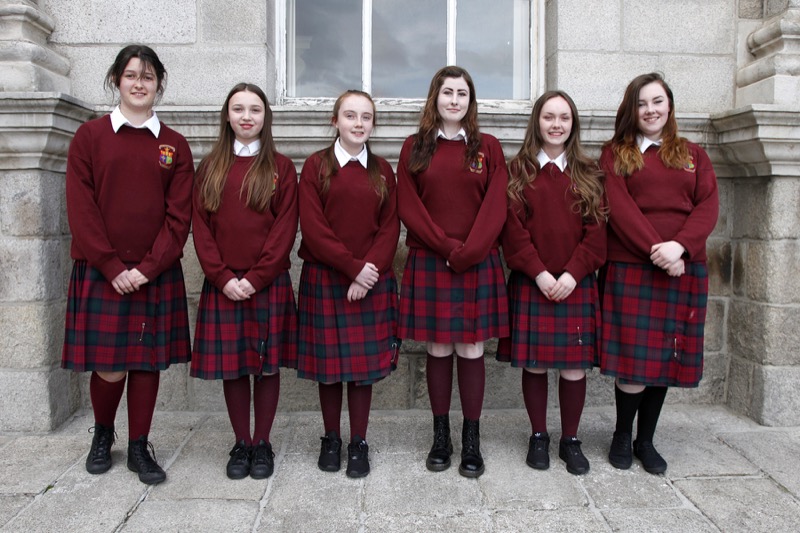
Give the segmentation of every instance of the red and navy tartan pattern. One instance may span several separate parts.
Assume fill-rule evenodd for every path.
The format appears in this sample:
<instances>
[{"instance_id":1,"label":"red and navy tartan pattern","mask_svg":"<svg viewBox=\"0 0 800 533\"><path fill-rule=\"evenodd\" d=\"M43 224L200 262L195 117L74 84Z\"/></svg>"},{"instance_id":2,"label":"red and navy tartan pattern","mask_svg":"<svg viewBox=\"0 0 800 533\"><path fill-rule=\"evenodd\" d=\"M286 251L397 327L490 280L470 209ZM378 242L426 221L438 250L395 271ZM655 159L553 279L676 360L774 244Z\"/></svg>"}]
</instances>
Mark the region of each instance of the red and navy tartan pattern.
<instances>
[{"instance_id":1,"label":"red and navy tartan pattern","mask_svg":"<svg viewBox=\"0 0 800 533\"><path fill-rule=\"evenodd\" d=\"M502 265L497 250L493 249L482 262L459 274L447 267L445 259L430 251L418 248L410 248L401 286L399 333L401 337L437 343L474 343L494 337L506 337L509 333L508 302Z\"/></svg>"},{"instance_id":2,"label":"red and navy tartan pattern","mask_svg":"<svg viewBox=\"0 0 800 533\"><path fill-rule=\"evenodd\" d=\"M522 273L512 270L508 284L509 305L511 325L511 338L502 339L498 347L497 360L510 362L513 367L575 369L590 368L596 364L599 347L600 319L600 310L596 279L594 273L584 277L578 284L568 298L561 302L552 302L543 295L534 281Z\"/></svg>"},{"instance_id":3,"label":"red and navy tartan pattern","mask_svg":"<svg viewBox=\"0 0 800 533\"><path fill-rule=\"evenodd\" d=\"M271 374L279 371L279 367L297 368L297 311L289 273L284 271L270 285L243 301L232 301L206 279L203 286L199 304L190 375L203 379L234 379L247 375Z\"/></svg>"},{"instance_id":4,"label":"red and navy tartan pattern","mask_svg":"<svg viewBox=\"0 0 800 533\"><path fill-rule=\"evenodd\" d=\"M83 261L74 261L70 280L66 314L65 338L62 355L62 367L75 371L116 371L139 370L149 371L164 370L172 364L189 362L190 356L190 343L186 297L182 269L179 261L135 292L120 296L100 272Z\"/></svg>"},{"instance_id":5,"label":"red and navy tartan pattern","mask_svg":"<svg viewBox=\"0 0 800 533\"><path fill-rule=\"evenodd\" d=\"M388 375L396 366L400 342L397 336L397 284L392 270L383 275L363 300L347 302L347 292L351 282L348 277L330 267L308 261L303 264L299 289L299 305L298 377L309 379L323 383L352 382L362 385L374 383Z\"/></svg>"},{"instance_id":6,"label":"red and navy tartan pattern","mask_svg":"<svg viewBox=\"0 0 800 533\"><path fill-rule=\"evenodd\" d=\"M686 263L686 273L679 277L671 277L663 270L651 264L610 262L601 271L602 314L603 324L601 348L601 373L619 378L621 382L658 386L697 387L702 376L704 329L707 303L708 285L707 267L704 262Z\"/></svg>"}]
</instances>

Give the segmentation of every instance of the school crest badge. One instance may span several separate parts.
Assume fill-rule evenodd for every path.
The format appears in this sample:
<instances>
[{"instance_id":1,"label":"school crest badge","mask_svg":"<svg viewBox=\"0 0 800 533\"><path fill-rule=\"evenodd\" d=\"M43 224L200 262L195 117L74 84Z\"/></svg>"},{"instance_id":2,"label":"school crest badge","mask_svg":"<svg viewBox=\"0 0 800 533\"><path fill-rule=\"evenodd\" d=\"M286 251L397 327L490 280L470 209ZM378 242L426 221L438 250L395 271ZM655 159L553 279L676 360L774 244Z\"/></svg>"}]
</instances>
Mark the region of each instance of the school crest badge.
<instances>
[{"instance_id":1,"label":"school crest badge","mask_svg":"<svg viewBox=\"0 0 800 533\"><path fill-rule=\"evenodd\" d=\"M476 159L470 166L470 171L477 173L481 173L483 170L485 156L483 152L478 152Z\"/></svg>"},{"instance_id":2,"label":"school crest badge","mask_svg":"<svg viewBox=\"0 0 800 533\"><path fill-rule=\"evenodd\" d=\"M689 161L685 164L684 169L685 171L694 173L696 170L696 168L694 164L692 156L691 155Z\"/></svg>"},{"instance_id":3,"label":"school crest badge","mask_svg":"<svg viewBox=\"0 0 800 533\"><path fill-rule=\"evenodd\" d=\"M173 166L175 151L175 147L168 145L159 145L159 165L165 169L169 169Z\"/></svg>"}]
</instances>

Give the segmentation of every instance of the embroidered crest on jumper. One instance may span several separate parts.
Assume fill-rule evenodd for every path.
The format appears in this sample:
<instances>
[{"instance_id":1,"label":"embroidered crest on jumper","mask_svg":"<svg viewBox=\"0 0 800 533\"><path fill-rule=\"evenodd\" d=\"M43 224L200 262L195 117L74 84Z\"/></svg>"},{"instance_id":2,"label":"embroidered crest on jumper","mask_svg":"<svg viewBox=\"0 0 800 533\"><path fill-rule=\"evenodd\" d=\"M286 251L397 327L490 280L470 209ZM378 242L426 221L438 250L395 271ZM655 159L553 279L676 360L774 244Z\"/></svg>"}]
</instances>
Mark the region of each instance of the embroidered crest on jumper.
<instances>
[{"instance_id":1,"label":"embroidered crest on jumper","mask_svg":"<svg viewBox=\"0 0 800 533\"><path fill-rule=\"evenodd\" d=\"M478 152L476 159L470 166L470 171L477 173L481 173L483 170L483 164L485 156L483 152Z\"/></svg>"},{"instance_id":2,"label":"embroidered crest on jumper","mask_svg":"<svg viewBox=\"0 0 800 533\"><path fill-rule=\"evenodd\" d=\"M160 145L159 148L160 153L159 156L159 165L164 168L169 169L172 165L174 161L175 147L168 145Z\"/></svg>"},{"instance_id":3,"label":"embroidered crest on jumper","mask_svg":"<svg viewBox=\"0 0 800 533\"><path fill-rule=\"evenodd\" d=\"M693 161L693 157L691 156L690 155L690 160L685 165L684 170L690 172L694 173L696 170L696 168Z\"/></svg>"}]
</instances>

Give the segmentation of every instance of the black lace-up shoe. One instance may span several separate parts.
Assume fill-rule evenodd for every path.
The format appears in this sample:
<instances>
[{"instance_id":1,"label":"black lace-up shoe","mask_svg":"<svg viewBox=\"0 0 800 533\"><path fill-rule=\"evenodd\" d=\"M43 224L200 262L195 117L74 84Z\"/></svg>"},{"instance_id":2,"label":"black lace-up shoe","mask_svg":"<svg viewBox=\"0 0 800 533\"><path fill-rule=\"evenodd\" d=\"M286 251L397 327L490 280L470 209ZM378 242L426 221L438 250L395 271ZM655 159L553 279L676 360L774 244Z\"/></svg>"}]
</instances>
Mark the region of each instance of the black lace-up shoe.
<instances>
[{"instance_id":1,"label":"black lace-up shoe","mask_svg":"<svg viewBox=\"0 0 800 533\"><path fill-rule=\"evenodd\" d=\"M632 437L630 433L622 433L614 431L608 458L611 465L618 469L629 469L632 464L632 450L631 441Z\"/></svg>"},{"instance_id":2,"label":"black lace-up shoe","mask_svg":"<svg viewBox=\"0 0 800 533\"><path fill-rule=\"evenodd\" d=\"M265 479L271 476L274 471L274 459L275 455L273 451L270 443L266 443L264 440L260 440L257 445L254 446L252 450L250 472L250 477L254 479Z\"/></svg>"},{"instance_id":3,"label":"black lace-up shoe","mask_svg":"<svg viewBox=\"0 0 800 533\"><path fill-rule=\"evenodd\" d=\"M166 478L166 474L154 459L155 455L153 446L147 439L147 435L143 435L139 439L130 441L128 447L128 457L127 466L129 470L138 473L139 480L143 483L150 485L163 482Z\"/></svg>"},{"instance_id":4,"label":"black lace-up shoe","mask_svg":"<svg viewBox=\"0 0 800 533\"><path fill-rule=\"evenodd\" d=\"M324 471L333 472L339 471L341 467L341 456L342 440L334 430L321 437L321 448L318 463L319 468Z\"/></svg>"},{"instance_id":5,"label":"black lace-up shoe","mask_svg":"<svg viewBox=\"0 0 800 533\"><path fill-rule=\"evenodd\" d=\"M529 446L526 460L526 464L532 468L542 470L548 469L550 464L549 451L550 438L547 432L537 432L532 435L529 440Z\"/></svg>"},{"instance_id":6,"label":"black lace-up shoe","mask_svg":"<svg viewBox=\"0 0 800 533\"><path fill-rule=\"evenodd\" d=\"M655 474L660 474L665 472L667 468L667 463L654 447L652 441L638 441L638 438L633 444L634 455L640 460L644 468L648 473Z\"/></svg>"},{"instance_id":7,"label":"black lace-up shoe","mask_svg":"<svg viewBox=\"0 0 800 533\"><path fill-rule=\"evenodd\" d=\"M250 472L251 465L250 460L250 448L246 445L244 440L240 440L233 447L229 454L230 458L226 466L226 473L228 478L236 480L245 478Z\"/></svg>"},{"instance_id":8,"label":"black lace-up shoe","mask_svg":"<svg viewBox=\"0 0 800 533\"><path fill-rule=\"evenodd\" d=\"M571 437L566 439L561 439L559 445L559 456L566 464L567 471L574 475L582 475L587 473L590 468L589 462L581 451L581 441L575 437Z\"/></svg>"},{"instance_id":9,"label":"black lace-up shoe","mask_svg":"<svg viewBox=\"0 0 800 533\"><path fill-rule=\"evenodd\" d=\"M347 477L354 478L359 478L367 476L370 471L370 466L368 456L368 452L369 448L367 443L359 436L355 436L352 442L348 444L348 461L346 471Z\"/></svg>"},{"instance_id":10,"label":"black lace-up shoe","mask_svg":"<svg viewBox=\"0 0 800 533\"><path fill-rule=\"evenodd\" d=\"M449 414L434 416L434 437L433 444L426 460L426 466L429 471L442 471L448 469L451 464L451 456L453 452L453 448L450 433Z\"/></svg>"},{"instance_id":11,"label":"black lace-up shoe","mask_svg":"<svg viewBox=\"0 0 800 533\"><path fill-rule=\"evenodd\" d=\"M115 440L114 426L108 427L99 424L95 424L89 431L94 433L90 450L85 462L86 470L91 474L102 474L109 470L112 465L111 452L111 448Z\"/></svg>"}]
</instances>

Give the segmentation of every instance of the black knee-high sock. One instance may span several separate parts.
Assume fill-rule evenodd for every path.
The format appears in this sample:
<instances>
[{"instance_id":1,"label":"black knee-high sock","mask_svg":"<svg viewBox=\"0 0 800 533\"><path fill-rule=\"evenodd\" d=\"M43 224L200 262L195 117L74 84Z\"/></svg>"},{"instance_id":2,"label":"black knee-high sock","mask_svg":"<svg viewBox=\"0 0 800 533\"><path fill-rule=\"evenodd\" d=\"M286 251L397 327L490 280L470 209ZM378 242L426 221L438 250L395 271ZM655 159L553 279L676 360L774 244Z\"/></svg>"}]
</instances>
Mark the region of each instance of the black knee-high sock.
<instances>
[{"instance_id":1,"label":"black knee-high sock","mask_svg":"<svg viewBox=\"0 0 800 533\"><path fill-rule=\"evenodd\" d=\"M643 393L643 397L639 407L637 426L637 435L636 439L641 442L652 441L667 392L667 387L660 387L648 386Z\"/></svg>"},{"instance_id":2,"label":"black knee-high sock","mask_svg":"<svg viewBox=\"0 0 800 533\"><path fill-rule=\"evenodd\" d=\"M632 394L627 393L615 386L615 393L617 418L615 431L619 433L632 433L633 422L643 397L644 392Z\"/></svg>"}]
</instances>

